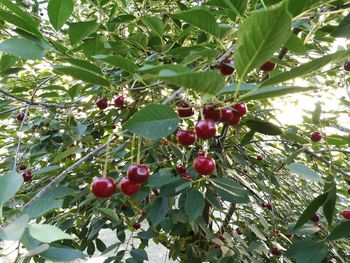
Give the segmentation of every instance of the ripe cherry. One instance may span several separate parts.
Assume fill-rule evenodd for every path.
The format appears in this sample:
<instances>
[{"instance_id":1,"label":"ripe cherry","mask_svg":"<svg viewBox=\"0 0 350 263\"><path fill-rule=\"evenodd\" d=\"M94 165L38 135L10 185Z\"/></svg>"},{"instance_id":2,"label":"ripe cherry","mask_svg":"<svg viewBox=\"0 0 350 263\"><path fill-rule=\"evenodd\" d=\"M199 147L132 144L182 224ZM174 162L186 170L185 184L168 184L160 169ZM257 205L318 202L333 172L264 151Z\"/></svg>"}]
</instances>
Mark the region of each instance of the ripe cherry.
<instances>
[{"instance_id":1,"label":"ripe cherry","mask_svg":"<svg viewBox=\"0 0 350 263\"><path fill-rule=\"evenodd\" d=\"M246 103L240 102L242 103L238 103L233 106L233 108L236 112L236 114L240 117L244 116L244 114L245 116L247 112L247 108L245 104Z\"/></svg>"},{"instance_id":2,"label":"ripe cherry","mask_svg":"<svg viewBox=\"0 0 350 263\"><path fill-rule=\"evenodd\" d=\"M24 180L24 182L27 182L31 180L32 178L32 173L30 172L26 172L22 173L22 176Z\"/></svg>"},{"instance_id":3,"label":"ripe cherry","mask_svg":"<svg viewBox=\"0 0 350 263\"><path fill-rule=\"evenodd\" d=\"M210 119L205 119L207 120L202 120L197 123L195 128L196 132L198 138L203 139L210 139L216 136L216 128L215 123L214 121Z\"/></svg>"},{"instance_id":4,"label":"ripe cherry","mask_svg":"<svg viewBox=\"0 0 350 263\"><path fill-rule=\"evenodd\" d=\"M313 132L310 136L311 140L314 142L319 142L322 138L322 136L320 132Z\"/></svg>"},{"instance_id":5,"label":"ripe cherry","mask_svg":"<svg viewBox=\"0 0 350 263\"><path fill-rule=\"evenodd\" d=\"M147 181L150 175L150 171L148 166L144 164L134 164L129 167L128 170L127 175L128 173L128 179L133 182L136 183L143 183Z\"/></svg>"},{"instance_id":6,"label":"ripe cherry","mask_svg":"<svg viewBox=\"0 0 350 263\"><path fill-rule=\"evenodd\" d=\"M237 227L235 231L238 235L242 235L243 234L242 230L238 227L238 229Z\"/></svg>"},{"instance_id":7,"label":"ripe cherry","mask_svg":"<svg viewBox=\"0 0 350 263\"><path fill-rule=\"evenodd\" d=\"M216 243L213 243L212 247L215 249L219 249L220 247L220 245Z\"/></svg>"},{"instance_id":8,"label":"ripe cherry","mask_svg":"<svg viewBox=\"0 0 350 263\"><path fill-rule=\"evenodd\" d=\"M235 69L232 64L232 60L231 59L227 59L222 62L221 62L219 67L221 74L225 76L230 75L234 73Z\"/></svg>"},{"instance_id":9,"label":"ripe cherry","mask_svg":"<svg viewBox=\"0 0 350 263\"><path fill-rule=\"evenodd\" d=\"M141 213L142 216L147 216L148 214L149 213L145 210L142 210Z\"/></svg>"},{"instance_id":10,"label":"ripe cherry","mask_svg":"<svg viewBox=\"0 0 350 263\"><path fill-rule=\"evenodd\" d=\"M17 120L21 122L22 121L23 121L25 115L23 114L25 113L19 113L16 117Z\"/></svg>"},{"instance_id":11,"label":"ripe cherry","mask_svg":"<svg viewBox=\"0 0 350 263\"><path fill-rule=\"evenodd\" d=\"M276 65L274 62L270 61L267 62L260 67L260 69L266 72L269 72L275 69Z\"/></svg>"},{"instance_id":12,"label":"ripe cherry","mask_svg":"<svg viewBox=\"0 0 350 263\"><path fill-rule=\"evenodd\" d=\"M272 205L269 203L263 203L261 204L263 208L268 208L266 209L272 210Z\"/></svg>"},{"instance_id":13,"label":"ripe cherry","mask_svg":"<svg viewBox=\"0 0 350 263\"><path fill-rule=\"evenodd\" d=\"M203 110L204 119L210 119L216 122L220 120L221 116L221 112L217 107L216 105L204 105Z\"/></svg>"},{"instance_id":14,"label":"ripe cherry","mask_svg":"<svg viewBox=\"0 0 350 263\"><path fill-rule=\"evenodd\" d=\"M107 198L111 197L114 193L116 189L116 184L113 178L94 178L94 179L91 185L91 189L94 195L99 198Z\"/></svg>"},{"instance_id":15,"label":"ripe cherry","mask_svg":"<svg viewBox=\"0 0 350 263\"><path fill-rule=\"evenodd\" d=\"M225 237L223 235L219 235L218 238L222 241L224 242L225 241Z\"/></svg>"},{"instance_id":16,"label":"ripe cherry","mask_svg":"<svg viewBox=\"0 0 350 263\"><path fill-rule=\"evenodd\" d=\"M100 109L102 110L107 108L108 107L108 103L107 99L98 99L96 102L96 106Z\"/></svg>"},{"instance_id":17,"label":"ripe cherry","mask_svg":"<svg viewBox=\"0 0 350 263\"><path fill-rule=\"evenodd\" d=\"M310 220L314 222L315 223L319 222L320 218L315 212L312 216L311 214Z\"/></svg>"},{"instance_id":18,"label":"ripe cherry","mask_svg":"<svg viewBox=\"0 0 350 263\"><path fill-rule=\"evenodd\" d=\"M196 133L194 131L186 130L179 130L176 135L176 139L181 145L188 146L195 144L197 137Z\"/></svg>"},{"instance_id":19,"label":"ripe cherry","mask_svg":"<svg viewBox=\"0 0 350 263\"><path fill-rule=\"evenodd\" d=\"M141 225L138 223L134 223L133 226L134 229L136 230L140 229Z\"/></svg>"},{"instance_id":20,"label":"ripe cherry","mask_svg":"<svg viewBox=\"0 0 350 263\"><path fill-rule=\"evenodd\" d=\"M235 126L239 124L240 122L241 117L234 113L232 117L227 123L227 124L231 126Z\"/></svg>"},{"instance_id":21,"label":"ripe cherry","mask_svg":"<svg viewBox=\"0 0 350 263\"><path fill-rule=\"evenodd\" d=\"M117 95L119 96L115 97L114 101L114 105L117 107L123 107L124 105L124 101L125 101L123 96L121 95Z\"/></svg>"},{"instance_id":22,"label":"ripe cherry","mask_svg":"<svg viewBox=\"0 0 350 263\"><path fill-rule=\"evenodd\" d=\"M195 158L193 163L193 167L196 172L202 175L209 175L213 173L215 169L215 161L214 159L210 157L205 157L199 156Z\"/></svg>"},{"instance_id":23,"label":"ripe cherry","mask_svg":"<svg viewBox=\"0 0 350 263\"><path fill-rule=\"evenodd\" d=\"M342 214L345 219L350 219L350 210L344 210Z\"/></svg>"},{"instance_id":24,"label":"ripe cherry","mask_svg":"<svg viewBox=\"0 0 350 263\"><path fill-rule=\"evenodd\" d=\"M192 106L188 103L183 101L184 102L180 102L177 107L177 112L179 117L189 117L193 115L194 114L194 110Z\"/></svg>"},{"instance_id":25,"label":"ripe cherry","mask_svg":"<svg viewBox=\"0 0 350 263\"><path fill-rule=\"evenodd\" d=\"M111 127L112 129L116 129L116 125L112 125Z\"/></svg>"},{"instance_id":26,"label":"ripe cherry","mask_svg":"<svg viewBox=\"0 0 350 263\"><path fill-rule=\"evenodd\" d=\"M169 145L169 141L166 139L165 138L162 142L163 147L164 146L168 146Z\"/></svg>"},{"instance_id":27,"label":"ripe cherry","mask_svg":"<svg viewBox=\"0 0 350 263\"><path fill-rule=\"evenodd\" d=\"M263 156L259 155L257 155L256 158L258 161L262 161L264 159Z\"/></svg>"},{"instance_id":28,"label":"ripe cherry","mask_svg":"<svg viewBox=\"0 0 350 263\"><path fill-rule=\"evenodd\" d=\"M347 192L350 196L350 187L347 191Z\"/></svg>"},{"instance_id":29,"label":"ripe cherry","mask_svg":"<svg viewBox=\"0 0 350 263\"><path fill-rule=\"evenodd\" d=\"M223 108L225 109L221 109L221 116L220 121L224 123L228 123L232 118L234 114L234 110L231 108Z\"/></svg>"},{"instance_id":30,"label":"ripe cherry","mask_svg":"<svg viewBox=\"0 0 350 263\"><path fill-rule=\"evenodd\" d=\"M23 165L23 164L18 167L20 168L18 169L23 170L27 169L26 165Z\"/></svg>"},{"instance_id":31,"label":"ripe cherry","mask_svg":"<svg viewBox=\"0 0 350 263\"><path fill-rule=\"evenodd\" d=\"M125 195L132 196L139 192L141 187L141 184L130 181L127 177L123 177L120 182L120 188L121 190Z\"/></svg>"},{"instance_id":32,"label":"ripe cherry","mask_svg":"<svg viewBox=\"0 0 350 263\"><path fill-rule=\"evenodd\" d=\"M285 236L290 239L290 238L294 235L290 233L286 233Z\"/></svg>"},{"instance_id":33,"label":"ripe cherry","mask_svg":"<svg viewBox=\"0 0 350 263\"><path fill-rule=\"evenodd\" d=\"M201 150L198 151L198 156L200 156L204 157L206 155L205 151Z\"/></svg>"},{"instance_id":34,"label":"ripe cherry","mask_svg":"<svg viewBox=\"0 0 350 263\"><path fill-rule=\"evenodd\" d=\"M280 256L282 252L281 249L280 249L277 247L272 247L271 249L271 253L276 256Z\"/></svg>"},{"instance_id":35,"label":"ripe cherry","mask_svg":"<svg viewBox=\"0 0 350 263\"><path fill-rule=\"evenodd\" d=\"M186 166L184 165L178 165L176 168L178 172L182 174L186 172Z\"/></svg>"},{"instance_id":36,"label":"ripe cherry","mask_svg":"<svg viewBox=\"0 0 350 263\"><path fill-rule=\"evenodd\" d=\"M191 175L188 173L184 173L182 177L184 180L191 180Z\"/></svg>"},{"instance_id":37,"label":"ripe cherry","mask_svg":"<svg viewBox=\"0 0 350 263\"><path fill-rule=\"evenodd\" d=\"M343 68L344 66L344 70L350 72L350 61L346 61L348 62L345 62Z\"/></svg>"}]
</instances>

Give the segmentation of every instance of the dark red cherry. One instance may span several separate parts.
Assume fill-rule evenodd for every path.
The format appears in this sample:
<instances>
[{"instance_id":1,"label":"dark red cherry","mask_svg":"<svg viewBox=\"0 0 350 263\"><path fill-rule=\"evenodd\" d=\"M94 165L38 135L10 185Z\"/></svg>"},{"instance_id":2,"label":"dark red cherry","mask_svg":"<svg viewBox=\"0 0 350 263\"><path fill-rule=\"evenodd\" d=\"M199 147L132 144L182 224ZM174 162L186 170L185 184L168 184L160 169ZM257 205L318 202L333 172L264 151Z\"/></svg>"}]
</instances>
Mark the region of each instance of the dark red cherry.
<instances>
[{"instance_id":1,"label":"dark red cherry","mask_svg":"<svg viewBox=\"0 0 350 263\"><path fill-rule=\"evenodd\" d=\"M197 123L195 128L196 132L198 138L203 139L210 139L216 136L216 126L214 121L210 119L205 119L207 120L202 120Z\"/></svg>"},{"instance_id":2,"label":"dark red cherry","mask_svg":"<svg viewBox=\"0 0 350 263\"><path fill-rule=\"evenodd\" d=\"M107 99L98 99L96 102L96 106L100 109L102 110L107 108L108 107L108 103Z\"/></svg>"},{"instance_id":3,"label":"dark red cherry","mask_svg":"<svg viewBox=\"0 0 350 263\"><path fill-rule=\"evenodd\" d=\"M263 156L259 155L257 156L256 157L256 158L258 161L262 161L264 159Z\"/></svg>"},{"instance_id":4,"label":"dark red cherry","mask_svg":"<svg viewBox=\"0 0 350 263\"><path fill-rule=\"evenodd\" d=\"M219 249L220 247L220 245L216 243L213 243L212 247L215 249Z\"/></svg>"},{"instance_id":5,"label":"dark red cherry","mask_svg":"<svg viewBox=\"0 0 350 263\"><path fill-rule=\"evenodd\" d=\"M149 213L145 210L142 210L141 213L142 216L147 216L148 214Z\"/></svg>"},{"instance_id":6,"label":"dark red cherry","mask_svg":"<svg viewBox=\"0 0 350 263\"><path fill-rule=\"evenodd\" d=\"M241 117L239 115L235 114L234 113L231 119L229 119L231 120L226 123L231 126L235 126L239 124L240 122Z\"/></svg>"},{"instance_id":7,"label":"dark red cherry","mask_svg":"<svg viewBox=\"0 0 350 263\"><path fill-rule=\"evenodd\" d=\"M232 118L234 113L234 110L231 108L223 108L225 109L221 109L221 116L220 121L224 123L228 123Z\"/></svg>"},{"instance_id":8,"label":"dark red cherry","mask_svg":"<svg viewBox=\"0 0 350 263\"><path fill-rule=\"evenodd\" d=\"M184 173L182 177L184 180L191 180L191 175L188 173Z\"/></svg>"},{"instance_id":9,"label":"dark red cherry","mask_svg":"<svg viewBox=\"0 0 350 263\"><path fill-rule=\"evenodd\" d=\"M140 229L141 225L138 223L134 223L133 226L134 229L136 230Z\"/></svg>"},{"instance_id":10,"label":"dark red cherry","mask_svg":"<svg viewBox=\"0 0 350 263\"><path fill-rule=\"evenodd\" d=\"M285 236L290 239L293 235L292 233L286 233Z\"/></svg>"},{"instance_id":11,"label":"dark red cherry","mask_svg":"<svg viewBox=\"0 0 350 263\"><path fill-rule=\"evenodd\" d=\"M276 256L280 256L282 252L281 249L280 249L277 247L272 247L271 249L271 253Z\"/></svg>"},{"instance_id":12,"label":"dark red cherry","mask_svg":"<svg viewBox=\"0 0 350 263\"><path fill-rule=\"evenodd\" d=\"M314 142L319 142L322 138L322 136L320 132L313 132L310 136L311 140Z\"/></svg>"},{"instance_id":13,"label":"dark red cherry","mask_svg":"<svg viewBox=\"0 0 350 263\"><path fill-rule=\"evenodd\" d=\"M209 175L213 173L215 169L215 161L214 159L210 157L205 157L199 156L195 158L193 163L193 167L196 172L202 175Z\"/></svg>"},{"instance_id":14,"label":"dark red cherry","mask_svg":"<svg viewBox=\"0 0 350 263\"><path fill-rule=\"evenodd\" d=\"M204 105L203 109L203 113L204 119L210 119L216 122L220 120L221 116L221 112L218 108L218 106L214 105Z\"/></svg>"},{"instance_id":15,"label":"dark red cherry","mask_svg":"<svg viewBox=\"0 0 350 263\"><path fill-rule=\"evenodd\" d=\"M24 182L27 182L31 180L32 178L32 173L30 172L26 172L22 173L22 176L24 180Z\"/></svg>"},{"instance_id":16,"label":"dark red cherry","mask_svg":"<svg viewBox=\"0 0 350 263\"><path fill-rule=\"evenodd\" d=\"M117 107L123 107L124 105L124 97L121 95L117 95L119 96L115 97L114 101L114 105Z\"/></svg>"},{"instance_id":17,"label":"dark red cherry","mask_svg":"<svg viewBox=\"0 0 350 263\"><path fill-rule=\"evenodd\" d=\"M25 114L23 113L19 113L18 115L17 113L16 119L21 122L22 121L23 121Z\"/></svg>"},{"instance_id":18,"label":"dark red cherry","mask_svg":"<svg viewBox=\"0 0 350 263\"><path fill-rule=\"evenodd\" d=\"M350 210L344 210L342 213L343 217L346 219L350 219Z\"/></svg>"},{"instance_id":19,"label":"dark red cherry","mask_svg":"<svg viewBox=\"0 0 350 263\"><path fill-rule=\"evenodd\" d=\"M186 130L179 130L176 135L176 139L181 145L188 146L195 144L197 137L196 133L192 131Z\"/></svg>"},{"instance_id":20,"label":"dark red cherry","mask_svg":"<svg viewBox=\"0 0 350 263\"><path fill-rule=\"evenodd\" d=\"M225 241L225 237L223 235L219 235L218 238L222 241L224 242Z\"/></svg>"},{"instance_id":21,"label":"dark red cherry","mask_svg":"<svg viewBox=\"0 0 350 263\"><path fill-rule=\"evenodd\" d=\"M221 62L219 67L221 74L225 76L230 75L234 73L235 69L232 64L233 64L232 60L231 59L227 59L222 62Z\"/></svg>"},{"instance_id":22,"label":"dark red cherry","mask_svg":"<svg viewBox=\"0 0 350 263\"><path fill-rule=\"evenodd\" d=\"M23 165L23 164L18 167L20 168L18 169L23 170L27 169L26 165Z\"/></svg>"},{"instance_id":23,"label":"dark red cherry","mask_svg":"<svg viewBox=\"0 0 350 263\"><path fill-rule=\"evenodd\" d=\"M114 193L117 187L115 182L113 178L94 178L94 179L91 185L91 189L94 195L99 198L107 198L111 197Z\"/></svg>"},{"instance_id":24,"label":"dark red cherry","mask_svg":"<svg viewBox=\"0 0 350 263\"><path fill-rule=\"evenodd\" d=\"M112 125L111 127L112 129L116 129L116 125Z\"/></svg>"},{"instance_id":25,"label":"dark red cherry","mask_svg":"<svg viewBox=\"0 0 350 263\"><path fill-rule=\"evenodd\" d=\"M236 228L236 230L235 230L238 235L242 235L243 233L241 229L240 228Z\"/></svg>"},{"instance_id":26,"label":"dark red cherry","mask_svg":"<svg viewBox=\"0 0 350 263\"><path fill-rule=\"evenodd\" d=\"M275 69L276 65L274 62L270 61L267 62L260 67L260 69L266 72L269 72Z\"/></svg>"},{"instance_id":27,"label":"dark red cherry","mask_svg":"<svg viewBox=\"0 0 350 263\"><path fill-rule=\"evenodd\" d=\"M184 165L178 165L176 168L179 173L181 173L181 174L186 172L186 166Z\"/></svg>"},{"instance_id":28,"label":"dark red cherry","mask_svg":"<svg viewBox=\"0 0 350 263\"><path fill-rule=\"evenodd\" d=\"M123 177L120 182L120 188L121 190L125 195L132 196L139 192L141 187L141 184L130 181L127 177Z\"/></svg>"},{"instance_id":29,"label":"dark red cherry","mask_svg":"<svg viewBox=\"0 0 350 263\"><path fill-rule=\"evenodd\" d=\"M347 191L347 192L350 196L350 187Z\"/></svg>"},{"instance_id":30,"label":"dark red cherry","mask_svg":"<svg viewBox=\"0 0 350 263\"><path fill-rule=\"evenodd\" d=\"M246 107L245 103L241 102L242 103L238 103L233 106L233 108L236 112L236 114L240 117L244 117L242 116L246 115L247 111L247 107Z\"/></svg>"},{"instance_id":31,"label":"dark red cherry","mask_svg":"<svg viewBox=\"0 0 350 263\"><path fill-rule=\"evenodd\" d=\"M344 66L344 70L350 72L350 61L346 61L348 62L345 62L343 68Z\"/></svg>"},{"instance_id":32,"label":"dark red cherry","mask_svg":"<svg viewBox=\"0 0 350 263\"><path fill-rule=\"evenodd\" d=\"M170 144L168 140L166 139L165 138L162 142L163 147L164 146L168 146Z\"/></svg>"},{"instance_id":33,"label":"dark red cherry","mask_svg":"<svg viewBox=\"0 0 350 263\"><path fill-rule=\"evenodd\" d=\"M180 102L177 106L177 112L179 117L189 117L193 115L194 114L194 110L192 106L188 103L183 101L184 102Z\"/></svg>"},{"instance_id":34,"label":"dark red cherry","mask_svg":"<svg viewBox=\"0 0 350 263\"><path fill-rule=\"evenodd\" d=\"M311 214L310 220L316 223L319 222L320 218L315 212L312 216Z\"/></svg>"},{"instance_id":35,"label":"dark red cherry","mask_svg":"<svg viewBox=\"0 0 350 263\"><path fill-rule=\"evenodd\" d=\"M128 170L127 175L128 173L128 179L133 182L136 183L143 183L147 181L150 175L150 171L148 166L144 164L134 164L129 167Z\"/></svg>"},{"instance_id":36,"label":"dark red cherry","mask_svg":"<svg viewBox=\"0 0 350 263\"><path fill-rule=\"evenodd\" d=\"M201 150L198 151L198 156L200 156L204 157L206 155L205 151Z\"/></svg>"}]
</instances>

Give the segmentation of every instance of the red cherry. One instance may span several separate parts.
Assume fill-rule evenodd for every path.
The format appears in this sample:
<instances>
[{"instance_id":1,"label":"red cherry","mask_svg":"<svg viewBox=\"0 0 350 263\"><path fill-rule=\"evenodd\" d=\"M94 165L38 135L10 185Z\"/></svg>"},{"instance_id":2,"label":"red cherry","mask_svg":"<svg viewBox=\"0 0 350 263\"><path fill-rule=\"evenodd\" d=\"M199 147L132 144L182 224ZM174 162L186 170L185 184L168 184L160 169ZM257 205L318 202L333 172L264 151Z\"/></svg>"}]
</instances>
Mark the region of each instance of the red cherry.
<instances>
[{"instance_id":1,"label":"red cherry","mask_svg":"<svg viewBox=\"0 0 350 263\"><path fill-rule=\"evenodd\" d=\"M210 139L216 136L216 128L215 123L214 121L210 119L205 119L207 120L202 120L197 123L195 128L197 136L201 139Z\"/></svg>"},{"instance_id":2,"label":"red cherry","mask_svg":"<svg viewBox=\"0 0 350 263\"><path fill-rule=\"evenodd\" d=\"M240 117L244 116L244 114L245 116L247 112L247 108L245 104L246 103L240 102L242 103L238 103L233 106L233 108L236 112L236 114Z\"/></svg>"},{"instance_id":3,"label":"red cherry","mask_svg":"<svg viewBox=\"0 0 350 263\"><path fill-rule=\"evenodd\" d=\"M220 245L216 243L213 243L212 247L215 249L219 249L220 247Z\"/></svg>"},{"instance_id":4,"label":"red cherry","mask_svg":"<svg viewBox=\"0 0 350 263\"><path fill-rule=\"evenodd\" d=\"M181 145L188 146L195 144L197 137L196 133L192 131L186 130L179 130L176 135L176 139Z\"/></svg>"},{"instance_id":5,"label":"red cherry","mask_svg":"<svg viewBox=\"0 0 350 263\"><path fill-rule=\"evenodd\" d=\"M256 157L256 158L258 161L262 161L264 159L263 156L259 155L257 156Z\"/></svg>"},{"instance_id":6,"label":"red cherry","mask_svg":"<svg viewBox=\"0 0 350 263\"><path fill-rule=\"evenodd\" d=\"M276 235L279 236L280 235L280 231L278 230L273 230L272 233L272 235Z\"/></svg>"},{"instance_id":7,"label":"red cherry","mask_svg":"<svg viewBox=\"0 0 350 263\"><path fill-rule=\"evenodd\" d=\"M275 69L276 65L274 62L269 61L267 62L260 67L260 69L266 72L269 72Z\"/></svg>"},{"instance_id":8,"label":"red cherry","mask_svg":"<svg viewBox=\"0 0 350 263\"><path fill-rule=\"evenodd\" d=\"M235 115L235 111L232 117L227 123L228 125L233 126L238 125L240 122L241 117L236 114Z\"/></svg>"},{"instance_id":9,"label":"red cherry","mask_svg":"<svg viewBox=\"0 0 350 263\"><path fill-rule=\"evenodd\" d=\"M163 147L164 146L168 146L169 145L169 141L166 139L165 138L162 142Z\"/></svg>"},{"instance_id":10,"label":"red cherry","mask_svg":"<svg viewBox=\"0 0 350 263\"><path fill-rule=\"evenodd\" d=\"M198 151L198 156L200 156L204 157L206 155L205 151L201 150Z\"/></svg>"},{"instance_id":11,"label":"red cherry","mask_svg":"<svg viewBox=\"0 0 350 263\"><path fill-rule=\"evenodd\" d=\"M116 184L113 178L94 178L94 179L91 185L91 189L94 195L99 198L107 198L111 197L114 193L116 189Z\"/></svg>"},{"instance_id":12,"label":"red cherry","mask_svg":"<svg viewBox=\"0 0 350 263\"><path fill-rule=\"evenodd\" d=\"M18 167L20 168L18 169L23 170L27 169L26 165L23 165L23 164Z\"/></svg>"},{"instance_id":13,"label":"red cherry","mask_svg":"<svg viewBox=\"0 0 350 263\"><path fill-rule=\"evenodd\" d=\"M111 127L112 129L116 129L116 125L112 125Z\"/></svg>"},{"instance_id":14,"label":"red cherry","mask_svg":"<svg viewBox=\"0 0 350 263\"><path fill-rule=\"evenodd\" d=\"M227 59L222 62L221 62L219 67L221 74L225 76L230 75L234 73L235 69L232 65L232 61L231 59Z\"/></svg>"},{"instance_id":15,"label":"red cherry","mask_svg":"<svg viewBox=\"0 0 350 263\"><path fill-rule=\"evenodd\" d=\"M214 159L210 157L205 157L199 156L195 158L193 163L193 167L196 172L202 175L209 175L213 173L215 169L215 161Z\"/></svg>"},{"instance_id":16,"label":"red cherry","mask_svg":"<svg viewBox=\"0 0 350 263\"><path fill-rule=\"evenodd\" d=\"M146 210L142 210L141 213L142 216L147 216L148 212Z\"/></svg>"},{"instance_id":17,"label":"red cherry","mask_svg":"<svg viewBox=\"0 0 350 263\"><path fill-rule=\"evenodd\" d=\"M271 253L274 255L278 256L281 255L282 251L277 247L272 247L271 249Z\"/></svg>"},{"instance_id":18,"label":"red cherry","mask_svg":"<svg viewBox=\"0 0 350 263\"><path fill-rule=\"evenodd\" d=\"M217 109L216 110L217 106L215 105L204 105L203 110L204 119L210 119L216 122L220 120L221 116L221 111Z\"/></svg>"},{"instance_id":19,"label":"red cherry","mask_svg":"<svg viewBox=\"0 0 350 263\"><path fill-rule=\"evenodd\" d=\"M350 72L350 61L348 61L344 63L344 70Z\"/></svg>"},{"instance_id":20,"label":"red cherry","mask_svg":"<svg viewBox=\"0 0 350 263\"><path fill-rule=\"evenodd\" d=\"M133 226L134 229L136 230L140 229L141 225L138 223L134 223Z\"/></svg>"},{"instance_id":21,"label":"red cherry","mask_svg":"<svg viewBox=\"0 0 350 263\"><path fill-rule=\"evenodd\" d=\"M180 102L177 107L177 112L179 117L189 117L193 115L194 114L194 110L192 106L189 103L185 102Z\"/></svg>"},{"instance_id":22,"label":"red cherry","mask_svg":"<svg viewBox=\"0 0 350 263\"><path fill-rule=\"evenodd\" d=\"M141 184L130 181L127 177L123 177L120 182L120 188L121 190L125 195L132 196L139 192L141 187Z\"/></svg>"},{"instance_id":23,"label":"red cherry","mask_svg":"<svg viewBox=\"0 0 350 263\"><path fill-rule=\"evenodd\" d=\"M350 187L347 191L347 192L350 196Z\"/></svg>"},{"instance_id":24,"label":"red cherry","mask_svg":"<svg viewBox=\"0 0 350 263\"><path fill-rule=\"evenodd\" d=\"M344 210L342 214L345 219L350 219L350 210Z\"/></svg>"},{"instance_id":25,"label":"red cherry","mask_svg":"<svg viewBox=\"0 0 350 263\"><path fill-rule=\"evenodd\" d=\"M223 108L225 109L221 109L221 116L220 121L224 123L228 123L232 118L234 114L234 110L231 108Z\"/></svg>"},{"instance_id":26,"label":"red cherry","mask_svg":"<svg viewBox=\"0 0 350 263\"><path fill-rule=\"evenodd\" d=\"M223 235L219 235L218 238L222 241L224 242L225 241L225 237Z\"/></svg>"},{"instance_id":27,"label":"red cherry","mask_svg":"<svg viewBox=\"0 0 350 263\"><path fill-rule=\"evenodd\" d=\"M310 220L316 223L319 222L320 218L315 212L312 216L311 214Z\"/></svg>"},{"instance_id":28,"label":"red cherry","mask_svg":"<svg viewBox=\"0 0 350 263\"><path fill-rule=\"evenodd\" d=\"M181 174L186 172L186 166L184 165L178 165L176 168L179 173L181 173Z\"/></svg>"},{"instance_id":29,"label":"red cherry","mask_svg":"<svg viewBox=\"0 0 350 263\"><path fill-rule=\"evenodd\" d=\"M128 170L127 175L128 173L128 179L133 182L136 183L143 183L147 181L150 175L150 171L147 165L143 164L134 164L129 167Z\"/></svg>"},{"instance_id":30,"label":"red cherry","mask_svg":"<svg viewBox=\"0 0 350 263\"><path fill-rule=\"evenodd\" d=\"M191 180L191 175L188 173L184 173L182 177L184 180Z\"/></svg>"},{"instance_id":31,"label":"red cherry","mask_svg":"<svg viewBox=\"0 0 350 263\"><path fill-rule=\"evenodd\" d=\"M235 228L237 229L235 230L238 235L242 235L243 234L242 230L238 227L239 228Z\"/></svg>"},{"instance_id":32,"label":"red cherry","mask_svg":"<svg viewBox=\"0 0 350 263\"><path fill-rule=\"evenodd\" d=\"M21 122L22 121L23 121L25 114L23 113L19 113L16 117L17 120Z\"/></svg>"},{"instance_id":33,"label":"red cherry","mask_svg":"<svg viewBox=\"0 0 350 263\"><path fill-rule=\"evenodd\" d=\"M270 210L272 210L272 205L269 203L264 203L263 202L262 207L266 208Z\"/></svg>"},{"instance_id":34,"label":"red cherry","mask_svg":"<svg viewBox=\"0 0 350 263\"><path fill-rule=\"evenodd\" d=\"M123 107L124 105L124 97L122 95L118 95L114 100L114 105L117 107Z\"/></svg>"},{"instance_id":35,"label":"red cherry","mask_svg":"<svg viewBox=\"0 0 350 263\"><path fill-rule=\"evenodd\" d=\"M27 182L31 180L32 178L32 173L30 172L26 172L22 173L22 176L24 180L24 182Z\"/></svg>"},{"instance_id":36,"label":"red cherry","mask_svg":"<svg viewBox=\"0 0 350 263\"><path fill-rule=\"evenodd\" d=\"M290 239L290 238L294 235L290 233L286 233L285 236Z\"/></svg>"},{"instance_id":37,"label":"red cherry","mask_svg":"<svg viewBox=\"0 0 350 263\"><path fill-rule=\"evenodd\" d=\"M96 102L96 106L100 109L102 110L107 108L108 107L108 103L107 99L98 99Z\"/></svg>"},{"instance_id":38,"label":"red cherry","mask_svg":"<svg viewBox=\"0 0 350 263\"><path fill-rule=\"evenodd\" d=\"M310 136L310 137L313 142L317 142L321 140L322 138L322 136L320 132L313 132Z\"/></svg>"}]
</instances>

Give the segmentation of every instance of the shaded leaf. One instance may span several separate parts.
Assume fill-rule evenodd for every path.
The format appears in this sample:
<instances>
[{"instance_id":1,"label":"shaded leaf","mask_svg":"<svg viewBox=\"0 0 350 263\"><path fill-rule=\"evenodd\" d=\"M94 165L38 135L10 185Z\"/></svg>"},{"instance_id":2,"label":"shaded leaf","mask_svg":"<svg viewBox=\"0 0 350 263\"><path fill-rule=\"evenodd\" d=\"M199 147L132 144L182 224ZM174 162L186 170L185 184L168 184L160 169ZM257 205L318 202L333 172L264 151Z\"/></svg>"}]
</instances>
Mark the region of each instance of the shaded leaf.
<instances>
[{"instance_id":1,"label":"shaded leaf","mask_svg":"<svg viewBox=\"0 0 350 263\"><path fill-rule=\"evenodd\" d=\"M43 58L46 54L44 50L39 46L33 42L27 39L21 38L9 38L0 43L0 51L3 52L7 53L11 55L25 59L35 60Z\"/></svg>"},{"instance_id":2,"label":"shaded leaf","mask_svg":"<svg viewBox=\"0 0 350 263\"><path fill-rule=\"evenodd\" d=\"M65 23L71 15L73 11L74 7L74 1L72 0L50 0L48 3L48 7L47 7L49 19L51 24L55 29L55 30L59 30Z\"/></svg>"}]
</instances>

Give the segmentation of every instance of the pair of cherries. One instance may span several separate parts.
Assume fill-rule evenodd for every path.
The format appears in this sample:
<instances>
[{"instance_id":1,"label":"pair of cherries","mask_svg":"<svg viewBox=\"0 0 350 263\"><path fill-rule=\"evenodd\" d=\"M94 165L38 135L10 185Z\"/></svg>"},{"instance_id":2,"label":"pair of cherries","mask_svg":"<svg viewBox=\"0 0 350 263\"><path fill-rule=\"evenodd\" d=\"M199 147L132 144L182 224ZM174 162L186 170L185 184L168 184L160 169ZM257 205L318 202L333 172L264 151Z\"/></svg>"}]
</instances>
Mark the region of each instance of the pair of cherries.
<instances>
[{"instance_id":1,"label":"pair of cherries","mask_svg":"<svg viewBox=\"0 0 350 263\"><path fill-rule=\"evenodd\" d=\"M226 76L230 75L234 73L235 69L233 66L233 62L229 57L222 62L220 64L219 69L221 74L225 76ZM271 61L267 61L267 62L263 64L260 68L262 71L267 72L273 71L275 69L276 65L275 63ZM349 71L350 69L350 62L349 64ZM345 64L344 67L345 69Z\"/></svg>"},{"instance_id":2,"label":"pair of cherries","mask_svg":"<svg viewBox=\"0 0 350 263\"><path fill-rule=\"evenodd\" d=\"M102 99L98 99L95 104L96 104L97 107L102 110L106 109L108 106L108 100L104 98ZM123 107L124 105L124 97L122 95L118 95L114 100L114 106L119 107Z\"/></svg>"}]
</instances>

